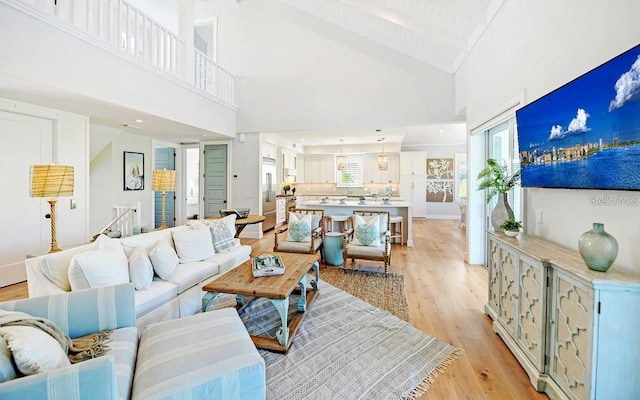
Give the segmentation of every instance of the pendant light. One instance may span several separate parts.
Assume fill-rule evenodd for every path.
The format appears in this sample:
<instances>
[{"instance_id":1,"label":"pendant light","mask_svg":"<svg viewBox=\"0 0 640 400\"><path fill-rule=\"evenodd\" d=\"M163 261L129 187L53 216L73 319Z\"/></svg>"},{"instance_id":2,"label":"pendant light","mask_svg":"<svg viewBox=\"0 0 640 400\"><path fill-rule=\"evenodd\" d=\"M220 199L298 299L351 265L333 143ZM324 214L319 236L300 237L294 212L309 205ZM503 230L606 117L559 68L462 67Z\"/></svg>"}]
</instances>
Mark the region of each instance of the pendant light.
<instances>
[{"instance_id":1,"label":"pendant light","mask_svg":"<svg viewBox=\"0 0 640 400\"><path fill-rule=\"evenodd\" d=\"M337 170L342 171L346 170L347 166L347 157L343 153L342 145L343 139L340 139L341 145L340 151L340 155L336 157Z\"/></svg>"},{"instance_id":2,"label":"pendant light","mask_svg":"<svg viewBox=\"0 0 640 400\"><path fill-rule=\"evenodd\" d=\"M389 164L389 158L386 154L384 150L384 142L385 138L384 138L377 140L382 143L382 154L378 155L377 160L378 164L378 168L380 171L384 171L388 170Z\"/></svg>"}]
</instances>

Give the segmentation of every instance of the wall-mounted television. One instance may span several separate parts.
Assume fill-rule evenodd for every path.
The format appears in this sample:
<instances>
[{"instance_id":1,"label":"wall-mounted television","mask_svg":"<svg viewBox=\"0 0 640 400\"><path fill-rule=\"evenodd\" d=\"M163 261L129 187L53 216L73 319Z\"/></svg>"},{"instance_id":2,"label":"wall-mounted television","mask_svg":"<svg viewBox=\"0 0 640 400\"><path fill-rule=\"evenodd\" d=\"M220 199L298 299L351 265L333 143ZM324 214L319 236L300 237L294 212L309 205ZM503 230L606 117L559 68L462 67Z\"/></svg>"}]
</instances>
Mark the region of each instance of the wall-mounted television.
<instances>
[{"instance_id":1,"label":"wall-mounted television","mask_svg":"<svg viewBox=\"0 0 640 400\"><path fill-rule=\"evenodd\" d=\"M521 179L523 187L629 190L640 190L640 44L548 94L518 110L516 114L519 150L522 172Z\"/></svg>"}]
</instances>

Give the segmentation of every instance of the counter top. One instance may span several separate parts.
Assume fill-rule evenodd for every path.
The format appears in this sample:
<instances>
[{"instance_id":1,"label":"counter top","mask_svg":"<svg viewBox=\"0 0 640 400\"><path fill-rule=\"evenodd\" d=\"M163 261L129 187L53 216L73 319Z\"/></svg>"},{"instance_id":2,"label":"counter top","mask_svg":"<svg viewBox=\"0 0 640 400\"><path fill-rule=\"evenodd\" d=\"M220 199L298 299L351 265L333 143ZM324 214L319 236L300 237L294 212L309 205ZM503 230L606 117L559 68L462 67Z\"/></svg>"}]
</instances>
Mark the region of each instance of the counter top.
<instances>
[{"instance_id":1,"label":"counter top","mask_svg":"<svg viewBox=\"0 0 640 400\"><path fill-rule=\"evenodd\" d=\"M320 200L308 200L303 202L302 205L313 206L351 207L352 208L356 206L359 207L393 208L396 207L412 207L412 203L406 201L396 200L391 200L390 204L384 204L381 199L373 200L375 199L367 199L366 204L362 204L357 200L347 200L345 204L340 203L339 199L331 199L325 203Z\"/></svg>"}]
</instances>

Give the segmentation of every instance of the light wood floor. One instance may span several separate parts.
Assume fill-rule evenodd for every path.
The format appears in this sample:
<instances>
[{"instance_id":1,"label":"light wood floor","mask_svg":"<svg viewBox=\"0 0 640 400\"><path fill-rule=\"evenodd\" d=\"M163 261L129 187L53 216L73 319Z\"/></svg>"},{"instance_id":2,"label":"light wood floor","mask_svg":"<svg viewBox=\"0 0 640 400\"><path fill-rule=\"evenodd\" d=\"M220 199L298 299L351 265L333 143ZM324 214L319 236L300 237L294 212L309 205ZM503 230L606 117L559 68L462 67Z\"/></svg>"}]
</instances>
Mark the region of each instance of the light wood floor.
<instances>
[{"instance_id":1,"label":"light wood floor","mask_svg":"<svg viewBox=\"0 0 640 400\"><path fill-rule=\"evenodd\" d=\"M465 236L464 231L457 228L457 221L445 220L429 220L413 222L414 247L410 248L405 246L393 245L391 272L405 275L406 294L412 323L417 328L439 339L463 349L464 353L438 377L421 400L444 399L549 399L546 395L536 392L529 381L527 375L502 341L491 329L491 321L482 310L487 298L487 269L483 266L472 266L464 263L463 258ZM22 283L0 289L0 301L27 297L26 283ZM253 245L253 255L273 250L273 235L269 234L260 240L242 239L244 244Z\"/></svg>"}]
</instances>

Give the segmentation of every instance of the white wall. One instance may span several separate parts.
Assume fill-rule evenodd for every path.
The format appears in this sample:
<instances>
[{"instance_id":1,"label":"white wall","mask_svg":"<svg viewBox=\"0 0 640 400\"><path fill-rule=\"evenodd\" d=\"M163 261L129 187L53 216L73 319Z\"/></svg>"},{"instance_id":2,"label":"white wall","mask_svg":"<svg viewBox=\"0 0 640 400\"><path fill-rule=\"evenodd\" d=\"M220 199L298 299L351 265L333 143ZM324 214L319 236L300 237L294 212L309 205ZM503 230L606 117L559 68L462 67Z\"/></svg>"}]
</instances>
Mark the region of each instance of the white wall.
<instances>
[{"instance_id":1,"label":"white wall","mask_svg":"<svg viewBox=\"0 0 640 400\"><path fill-rule=\"evenodd\" d=\"M239 2L218 18L219 42L219 64L236 75L239 107L238 114L238 132L335 129L406 126L454 120L453 75L428 67L390 49L385 49L334 26L331 27L302 13L292 11L280 2Z\"/></svg>"},{"instance_id":2,"label":"white wall","mask_svg":"<svg viewBox=\"0 0 640 400\"><path fill-rule=\"evenodd\" d=\"M467 122L470 130L503 111L505 105L524 92L527 104L634 46L640 41L640 24L636 23L640 11L640 1L603 2L574 0L561 2L550 0L531 2L509 0L505 2L490 25L456 74L456 110L466 110ZM524 193L526 212L524 223L528 233L542 237L572 249L577 249L577 241L581 233L591 228L592 221L605 223L605 229L618 239L620 250L616 264L625 269L640 270L640 247L636 245L640 227L640 213L638 207L619 205L595 206L590 203L590 196L637 195L633 192L578 190L527 189ZM477 145L477 140L470 140L469 148L470 206L469 213L469 262L481 263L483 221L477 216L482 194L473 189L478 185L473 180L481 166L476 161L484 150ZM542 223L536 225L534 215L536 209L542 212Z\"/></svg>"},{"instance_id":3,"label":"white wall","mask_svg":"<svg viewBox=\"0 0 640 400\"><path fill-rule=\"evenodd\" d=\"M40 107L8 99L0 98L0 110L12 114L28 116L51 121L51 128L46 136L49 143L42 143L44 149L34 148L19 148L11 147L5 148L4 161L3 165L23 165L23 162L12 162L12 160L21 160L28 151L41 155L46 162L52 161L61 165L70 165L74 167L74 193L72 197L59 197L56 207L57 227L57 239L60 249L85 242L88 236L89 199L87 194L89 165L88 160L88 121L86 117L53 109ZM22 244L29 254L39 254L49 250L51 221L41 217L50 211L45 199L29 199L29 203L12 202L11 212L18 216L23 216L29 223L12 226L5 221L4 235L20 235ZM26 274L23 264L6 255L0 254L0 270L2 270L2 282L10 284L26 279ZM23 183L26 192L21 193L17 198L28 198L29 170L16 171L9 169L0 172L3 179L15 179ZM24 216L34 210L33 203L40 203L41 214L36 219L34 215ZM15 132L5 131L0 133L7 139L4 143L11 143L11 137ZM70 202L73 198L77 206L72 210ZM46 231L46 240L41 236Z\"/></svg>"},{"instance_id":4,"label":"white wall","mask_svg":"<svg viewBox=\"0 0 640 400\"><path fill-rule=\"evenodd\" d=\"M250 208L250 214L261 214L261 182L260 178L261 174L261 157L260 153L261 133L246 133L242 144L237 138L232 142L231 167L231 184L232 192L229 197L230 201L229 206L235 208ZM242 232L241 237L262 238L261 224L247 226Z\"/></svg>"},{"instance_id":5,"label":"white wall","mask_svg":"<svg viewBox=\"0 0 640 400\"><path fill-rule=\"evenodd\" d=\"M103 126L98 124L91 124L91 138L98 137L110 137L110 141L91 161L91 229L92 235L97 233L115 217L113 206L122 206L133 207L137 201L141 201L141 210L139 210L142 225L146 225L153 229L154 223L152 180L153 163L153 147L151 138L144 136L125 133L121 130ZM124 191L123 176L123 157L124 151L144 153L144 190L136 191Z\"/></svg>"}]
</instances>

